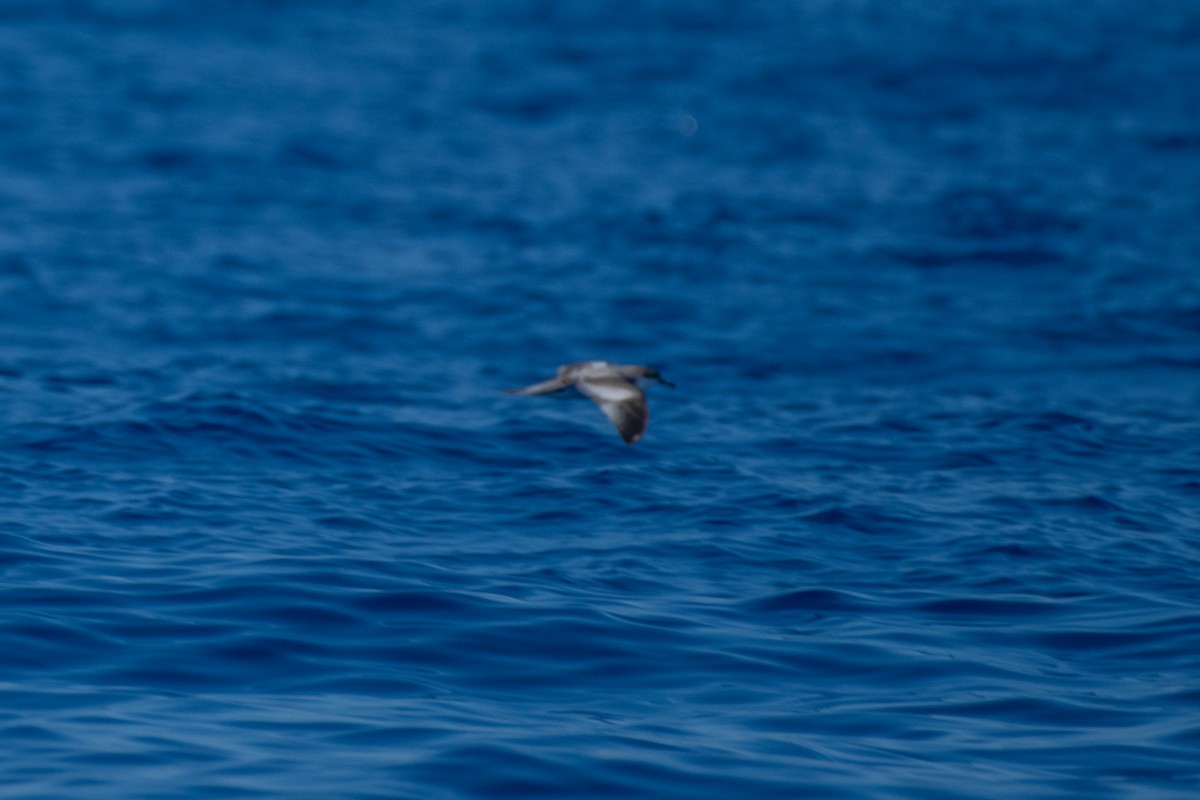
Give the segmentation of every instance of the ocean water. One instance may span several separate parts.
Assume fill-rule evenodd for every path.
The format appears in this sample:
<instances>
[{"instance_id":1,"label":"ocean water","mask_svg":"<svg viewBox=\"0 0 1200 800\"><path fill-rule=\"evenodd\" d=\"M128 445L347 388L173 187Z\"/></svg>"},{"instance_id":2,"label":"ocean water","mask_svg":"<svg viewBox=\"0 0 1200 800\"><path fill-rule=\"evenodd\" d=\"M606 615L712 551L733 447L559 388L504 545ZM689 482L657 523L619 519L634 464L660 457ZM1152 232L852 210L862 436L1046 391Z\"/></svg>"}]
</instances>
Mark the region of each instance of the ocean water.
<instances>
[{"instance_id":1,"label":"ocean water","mask_svg":"<svg viewBox=\"0 0 1200 800\"><path fill-rule=\"evenodd\" d=\"M0 798L406 798L1171 799L1200 798L1200 5L1174 0L801 1L445 0L0 0ZM591 358L657 365L678 388L650 387L651 424L643 442L627 447L588 400L506 396L500 390L549 378L557 364Z\"/></svg>"}]
</instances>

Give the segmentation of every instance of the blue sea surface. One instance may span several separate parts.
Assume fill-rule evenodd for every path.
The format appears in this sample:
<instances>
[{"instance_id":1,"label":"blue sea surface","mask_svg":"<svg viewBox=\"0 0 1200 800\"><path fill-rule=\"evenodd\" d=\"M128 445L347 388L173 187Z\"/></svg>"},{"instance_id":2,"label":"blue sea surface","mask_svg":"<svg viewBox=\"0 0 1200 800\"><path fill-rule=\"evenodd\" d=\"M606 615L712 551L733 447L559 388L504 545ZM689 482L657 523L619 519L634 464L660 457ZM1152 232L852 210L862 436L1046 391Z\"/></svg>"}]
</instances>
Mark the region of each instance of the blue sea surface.
<instances>
[{"instance_id":1,"label":"blue sea surface","mask_svg":"<svg viewBox=\"0 0 1200 800\"><path fill-rule=\"evenodd\" d=\"M1175 0L740 0L212 0L0 0L0 798L59 800L595 798L889 800L1195 800L1200 787L1200 4ZM678 387L650 386L647 436L630 447L586 398L509 396L500 390L548 379L558 364L593 358L657 366Z\"/></svg>"}]
</instances>

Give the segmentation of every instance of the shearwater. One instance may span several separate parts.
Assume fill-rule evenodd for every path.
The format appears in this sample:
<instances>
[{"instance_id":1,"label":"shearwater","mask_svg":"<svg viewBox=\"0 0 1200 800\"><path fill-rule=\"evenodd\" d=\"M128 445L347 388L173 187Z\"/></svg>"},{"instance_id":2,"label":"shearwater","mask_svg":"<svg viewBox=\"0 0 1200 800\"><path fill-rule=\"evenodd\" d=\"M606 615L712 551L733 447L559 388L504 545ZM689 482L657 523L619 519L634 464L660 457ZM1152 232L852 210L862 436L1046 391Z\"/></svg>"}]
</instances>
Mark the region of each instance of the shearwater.
<instances>
[{"instance_id":1,"label":"shearwater","mask_svg":"<svg viewBox=\"0 0 1200 800\"><path fill-rule=\"evenodd\" d=\"M647 366L614 364L600 360L594 360L569 364L558 367L556 377L524 388L504 390L513 394L532 395L554 393L573 386L581 393L598 404L614 425L624 441L633 445L642 438L648 425L649 411L644 392L637 384L639 378L652 379L668 386L675 386L661 377L658 371Z\"/></svg>"}]
</instances>

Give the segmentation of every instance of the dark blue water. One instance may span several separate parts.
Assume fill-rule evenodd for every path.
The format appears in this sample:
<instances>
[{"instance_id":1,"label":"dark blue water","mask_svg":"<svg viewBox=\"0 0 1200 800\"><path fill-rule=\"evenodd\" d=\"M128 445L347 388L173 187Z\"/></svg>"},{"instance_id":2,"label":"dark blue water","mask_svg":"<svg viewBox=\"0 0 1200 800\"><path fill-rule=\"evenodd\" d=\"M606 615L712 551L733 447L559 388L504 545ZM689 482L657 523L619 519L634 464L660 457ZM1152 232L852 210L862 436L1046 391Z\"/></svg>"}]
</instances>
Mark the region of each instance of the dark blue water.
<instances>
[{"instance_id":1,"label":"dark blue water","mask_svg":"<svg viewBox=\"0 0 1200 800\"><path fill-rule=\"evenodd\" d=\"M2 0L0 21L0 798L869 798L1196 798L1200 780L1200 5L1176 0L686 2ZM652 387L646 439L629 448L591 403L501 394L585 357L658 365L679 388Z\"/></svg>"}]
</instances>

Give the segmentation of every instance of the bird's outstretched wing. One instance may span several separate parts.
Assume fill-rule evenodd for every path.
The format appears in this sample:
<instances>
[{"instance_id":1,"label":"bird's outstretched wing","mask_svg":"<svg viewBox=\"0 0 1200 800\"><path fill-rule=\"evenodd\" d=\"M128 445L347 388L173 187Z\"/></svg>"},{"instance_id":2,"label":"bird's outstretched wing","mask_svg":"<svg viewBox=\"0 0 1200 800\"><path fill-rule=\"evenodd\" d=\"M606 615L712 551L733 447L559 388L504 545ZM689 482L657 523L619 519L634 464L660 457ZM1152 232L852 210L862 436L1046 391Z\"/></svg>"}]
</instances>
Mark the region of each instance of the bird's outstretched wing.
<instances>
[{"instance_id":1,"label":"bird's outstretched wing","mask_svg":"<svg viewBox=\"0 0 1200 800\"><path fill-rule=\"evenodd\" d=\"M576 382L575 386L582 393L597 403L611 421L625 442L629 444L636 443L644 434L648 424L649 411L644 392L633 383L619 378L605 378Z\"/></svg>"},{"instance_id":2,"label":"bird's outstretched wing","mask_svg":"<svg viewBox=\"0 0 1200 800\"><path fill-rule=\"evenodd\" d=\"M506 393L526 395L545 394L560 391L568 387L570 385L557 377L556 378L522 388L510 389L504 390Z\"/></svg>"}]
</instances>

